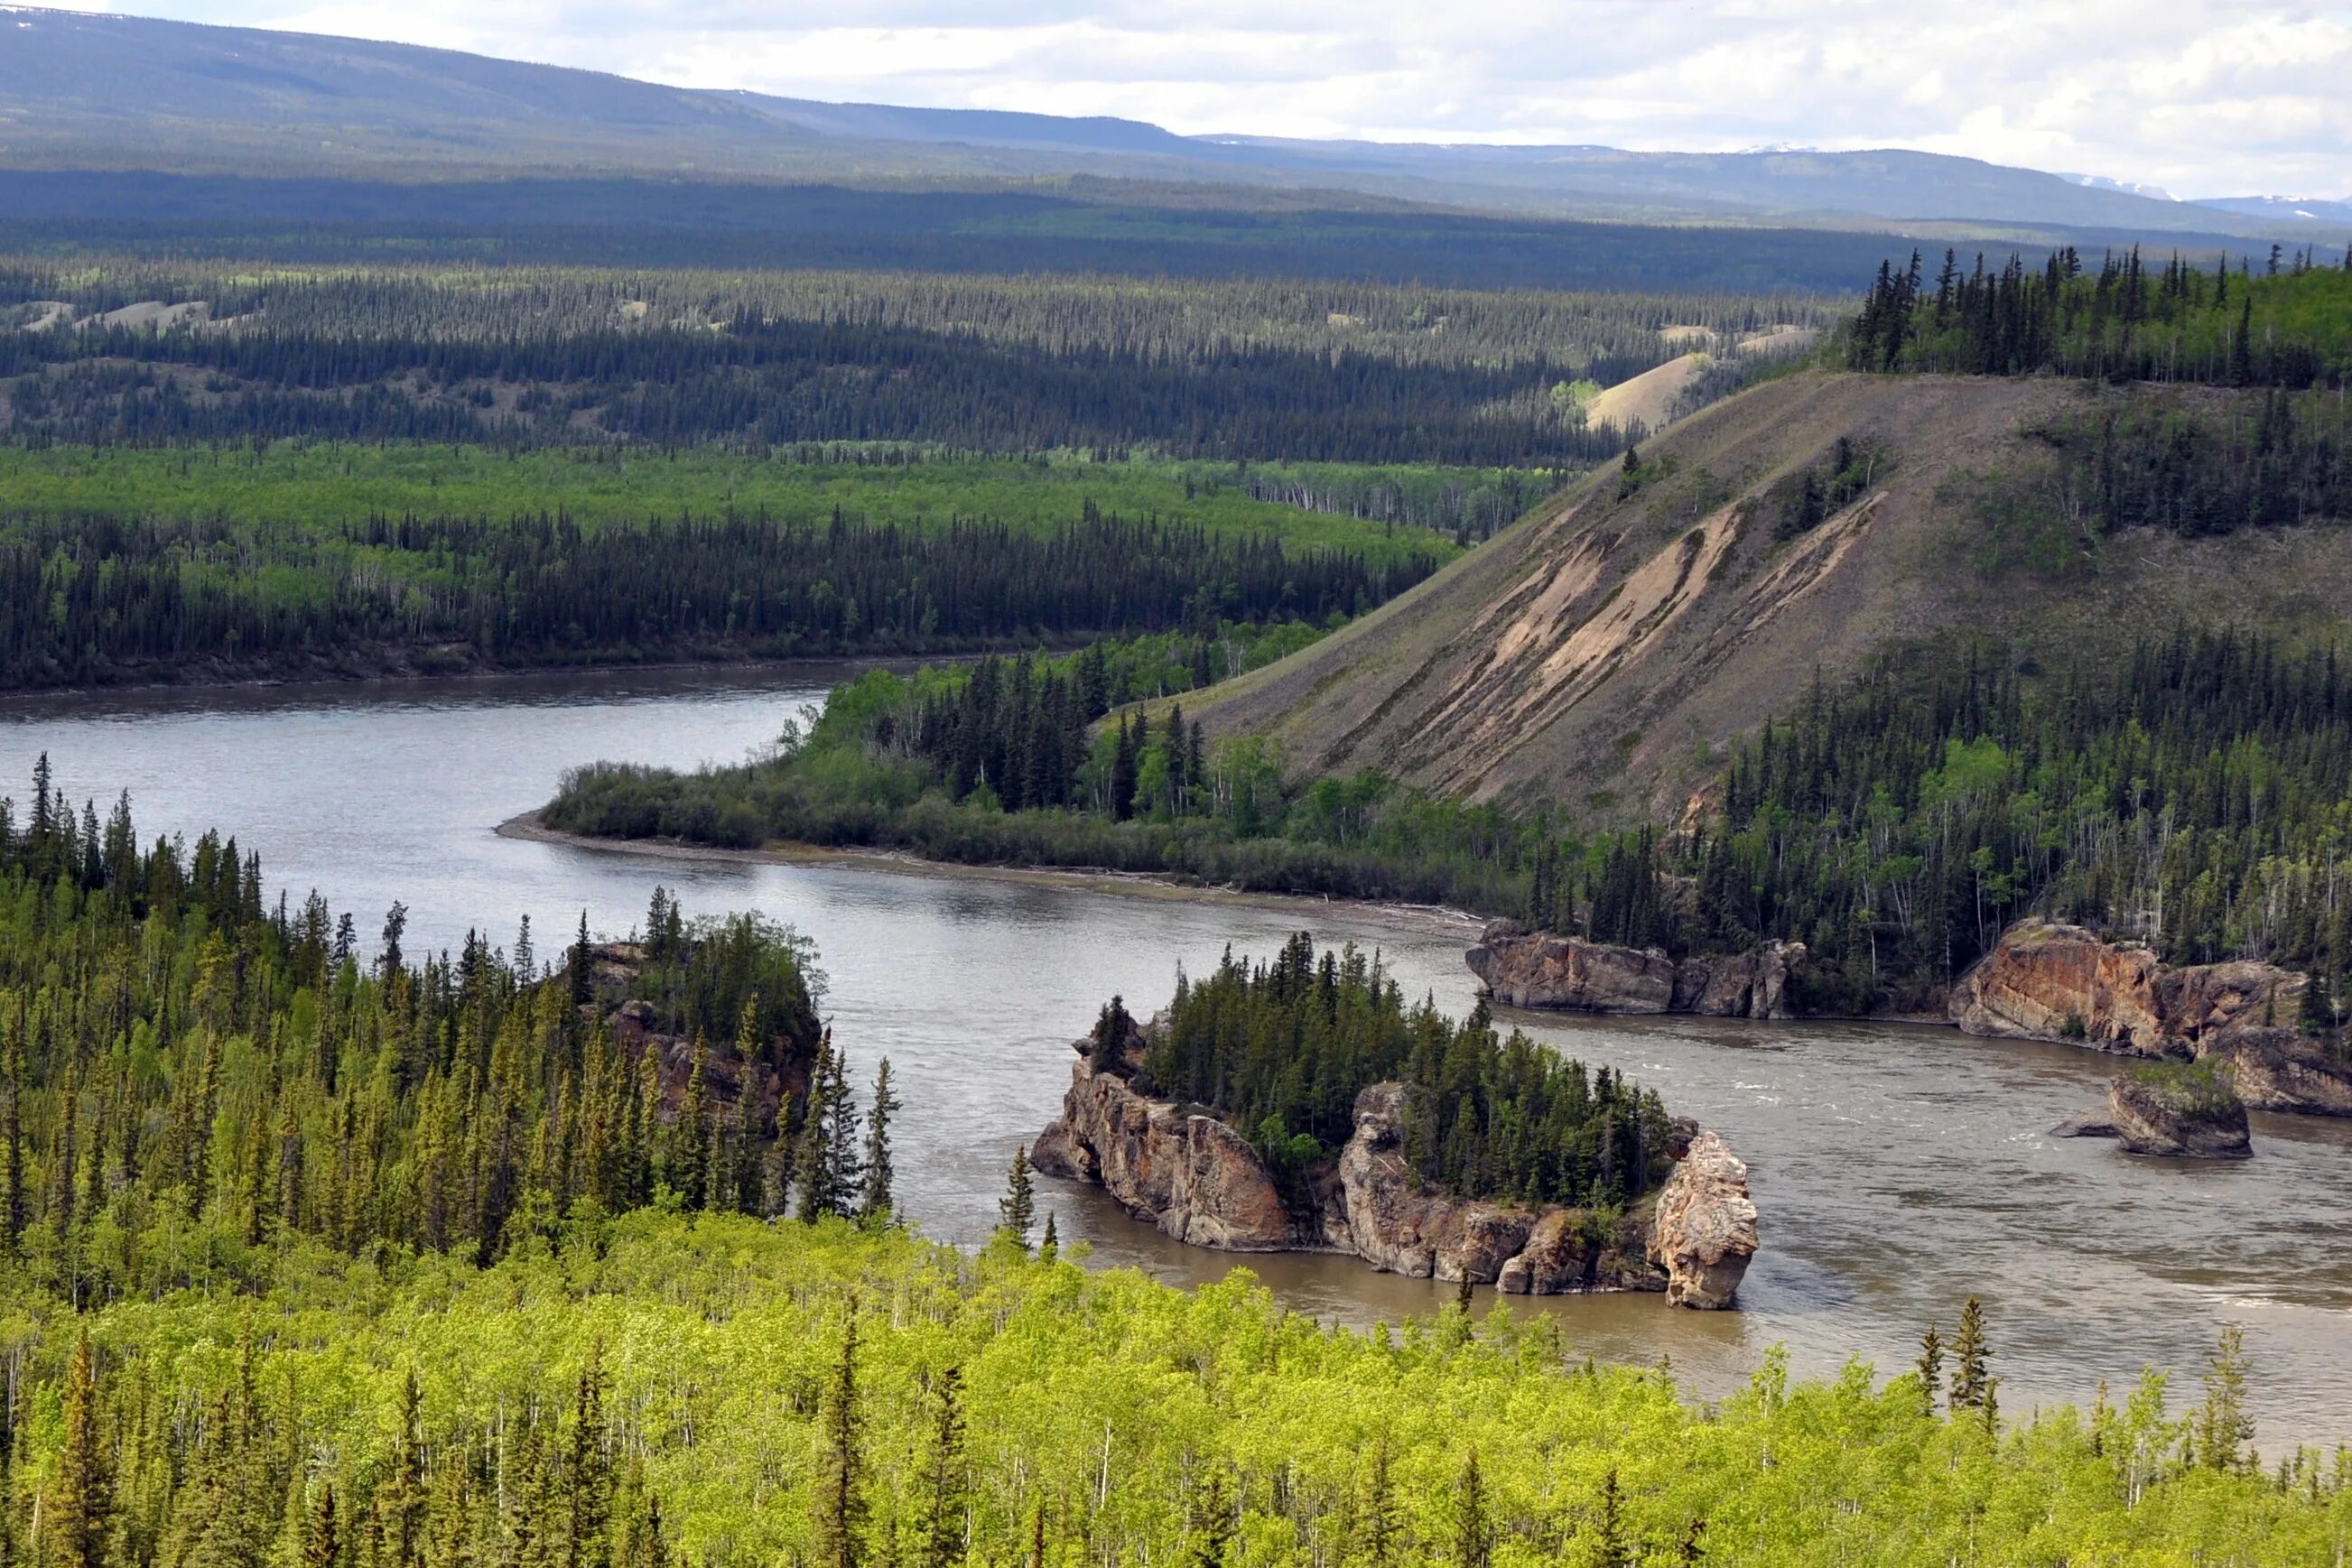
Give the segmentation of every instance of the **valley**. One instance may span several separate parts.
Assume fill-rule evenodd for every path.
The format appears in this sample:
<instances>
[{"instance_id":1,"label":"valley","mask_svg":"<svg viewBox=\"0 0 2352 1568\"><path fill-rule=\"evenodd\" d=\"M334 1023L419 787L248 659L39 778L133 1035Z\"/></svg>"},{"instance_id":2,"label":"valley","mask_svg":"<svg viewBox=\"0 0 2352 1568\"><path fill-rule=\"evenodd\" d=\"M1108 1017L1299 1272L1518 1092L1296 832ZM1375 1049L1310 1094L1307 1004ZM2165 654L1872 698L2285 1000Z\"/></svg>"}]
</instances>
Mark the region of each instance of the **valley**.
<instances>
[{"instance_id":1,"label":"valley","mask_svg":"<svg viewBox=\"0 0 2352 1568\"><path fill-rule=\"evenodd\" d=\"M0 45L0 1568L2342 1568L2352 1547L2352 236L2340 202L2214 193L2333 188L2341 20L2150 14L2122 31L2055 6L1951 19L1703 3L1590 29L1549 16L1071 11L785 16L683 0L664 9L337 9L353 37L12 6Z\"/></svg>"}]
</instances>

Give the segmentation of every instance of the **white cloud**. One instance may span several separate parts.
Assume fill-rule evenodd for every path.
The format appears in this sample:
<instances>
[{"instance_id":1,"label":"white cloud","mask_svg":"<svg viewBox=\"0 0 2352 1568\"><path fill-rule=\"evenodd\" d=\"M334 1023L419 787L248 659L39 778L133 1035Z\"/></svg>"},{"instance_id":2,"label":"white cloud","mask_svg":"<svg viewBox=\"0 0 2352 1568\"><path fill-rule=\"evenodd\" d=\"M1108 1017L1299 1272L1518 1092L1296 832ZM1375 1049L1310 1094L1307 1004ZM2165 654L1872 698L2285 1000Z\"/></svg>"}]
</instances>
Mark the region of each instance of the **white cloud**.
<instances>
[{"instance_id":1,"label":"white cloud","mask_svg":"<svg viewBox=\"0 0 2352 1568\"><path fill-rule=\"evenodd\" d=\"M814 0L784 7L767 0L147 0L157 15L431 44L700 86L749 88L798 97L1131 116L1179 130L1406 140L1604 142L1642 149L1724 150L1777 141L1839 148L1904 146L2145 182L2197 195L2281 190L2352 195L2352 127L2342 109L2352 73L2352 4L2270 5L2232 0L1994 0L1939 8L1885 0Z\"/></svg>"}]
</instances>

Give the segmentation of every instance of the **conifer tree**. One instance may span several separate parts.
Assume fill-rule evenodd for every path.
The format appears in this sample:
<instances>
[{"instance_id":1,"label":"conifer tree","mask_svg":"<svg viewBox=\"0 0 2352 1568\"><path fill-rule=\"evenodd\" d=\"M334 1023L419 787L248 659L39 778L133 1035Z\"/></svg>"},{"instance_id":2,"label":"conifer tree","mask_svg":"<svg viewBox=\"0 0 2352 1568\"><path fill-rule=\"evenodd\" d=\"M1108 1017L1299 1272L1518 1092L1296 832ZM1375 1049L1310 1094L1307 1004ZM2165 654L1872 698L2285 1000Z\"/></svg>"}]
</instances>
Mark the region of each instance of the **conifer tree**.
<instances>
[{"instance_id":1,"label":"conifer tree","mask_svg":"<svg viewBox=\"0 0 2352 1568\"><path fill-rule=\"evenodd\" d=\"M586 913L583 907L580 918L577 936L569 956L568 967L572 1000L575 1007L586 1004L593 998L593 949Z\"/></svg>"},{"instance_id":2,"label":"conifer tree","mask_svg":"<svg viewBox=\"0 0 2352 1568\"><path fill-rule=\"evenodd\" d=\"M333 1483L330 1480L322 1483L319 1500L310 1514L303 1538L300 1557L302 1568L336 1568L341 1556L341 1544Z\"/></svg>"},{"instance_id":3,"label":"conifer tree","mask_svg":"<svg viewBox=\"0 0 2352 1568\"><path fill-rule=\"evenodd\" d=\"M693 1046L692 1062L677 1121L673 1132L672 1180L688 1209L698 1211L707 1207L709 1193L711 1126L708 1098L707 1073L708 1047L705 1037L698 1030Z\"/></svg>"},{"instance_id":4,"label":"conifer tree","mask_svg":"<svg viewBox=\"0 0 2352 1568\"><path fill-rule=\"evenodd\" d=\"M857 1218L869 1227L889 1224L895 1208L894 1171L890 1144L891 1121L901 1106L893 1091L890 1062L886 1056L878 1061L866 1116L866 1126Z\"/></svg>"},{"instance_id":5,"label":"conifer tree","mask_svg":"<svg viewBox=\"0 0 2352 1568\"><path fill-rule=\"evenodd\" d=\"M1633 1568L1635 1561L1623 1516L1623 1501L1618 1469L1612 1465L1605 1473L1592 1519L1592 1545L1587 1559L1593 1568Z\"/></svg>"},{"instance_id":6,"label":"conifer tree","mask_svg":"<svg viewBox=\"0 0 2352 1568\"><path fill-rule=\"evenodd\" d=\"M1056 1214L1053 1211L1048 1211L1038 1251L1041 1260L1049 1263L1057 1260L1059 1249Z\"/></svg>"},{"instance_id":7,"label":"conifer tree","mask_svg":"<svg viewBox=\"0 0 2352 1568\"><path fill-rule=\"evenodd\" d=\"M49 1568L105 1568L112 1503L111 1478L108 1471L107 1445L95 1369L95 1353L87 1329L77 1339L64 1389L64 1433L42 1529Z\"/></svg>"},{"instance_id":8,"label":"conifer tree","mask_svg":"<svg viewBox=\"0 0 2352 1568\"><path fill-rule=\"evenodd\" d=\"M832 1104L827 1088L834 1065L834 1051L829 1029L821 1038L817 1057L811 1070L792 1167L794 1217L811 1225L832 1210L832 1178L827 1167L834 1140L827 1121Z\"/></svg>"},{"instance_id":9,"label":"conifer tree","mask_svg":"<svg viewBox=\"0 0 2352 1568\"><path fill-rule=\"evenodd\" d=\"M2216 1350L2210 1354L2203 1379L2205 1396L2193 1420L2194 1461L2209 1470L2233 1471L2248 1463L2245 1448L2252 1436L2252 1423L2245 1409L2246 1370L2242 1329L2234 1321L2223 1323Z\"/></svg>"},{"instance_id":10,"label":"conifer tree","mask_svg":"<svg viewBox=\"0 0 2352 1568\"><path fill-rule=\"evenodd\" d=\"M1196 1525L1189 1558L1192 1568L1226 1568L1235 1528L1234 1508L1225 1468L1222 1465L1212 1465L1201 1489Z\"/></svg>"},{"instance_id":11,"label":"conifer tree","mask_svg":"<svg viewBox=\"0 0 2352 1568\"><path fill-rule=\"evenodd\" d=\"M1474 1448L1467 1452L1455 1489L1450 1561L1454 1568L1486 1568L1491 1533L1488 1501L1476 1452Z\"/></svg>"},{"instance_id":12,"label":"conifer tree","mask_svg":"<svg viewBox=\"0 0 2352 1568\"><path fill-rule=\"evenodd\" d=\"M856 1395L857 1299L854 1292L847 1301L841 1346L824 1391L823 1416L824 1451L819 1512L818 1568L856 1568L865 1512L861 1477L860 1430Z\"/></svg>"},{"instance_id":13,"label":"conifer tree","mask_svg":"<svg viewBox=\"0 0 2352 1568\"><path fill-rule=\"evenodd\" d=\"M1983 1309L1978 1297L1971 1295L1965 1301L1958 1322L1958 1333L1952 1346L1953 1365L1948 1399L1949 1408L1956 1413L1964 1409L1981 1409L1986 1404L1990 1385L1988 1365L1990 1352L1986 1338Z\"/></svg>"},{"instance_id":14,"label":"conifer tree","mask_svg":"<svg viewBox=\"0 0 2352 1568\"><path fill-rule=\"evenodd\" d=\"M1034 1223L1034 1189L1027 1145L1018 1146L1010 1166L1006 1194L1000 1201L1001 1228L1024 1252L1028 1251L1030 1232Z\"/></svg>"},{"instance_id":15,"label":"conifer tree","mask_svg":"<svg viewBox=\"0 0 2352 1568\"><path fill-rule=\"evenodd\" d=\"M938 1382L938 1412L932 1433L919 1531L918 1552L920 1568L950 1568L963 1557L966 1525L966 1479L961 1367L951 1364L941 1371Z\"/></svg>"},{"instance_id":16,"label":"conifer tree","mask_svg":"<svg viewBox=\"0 0 2352 1568\"><path fill-rule=\"evenodd\" d=\"M1934 1416L1937 1394L1943 1385L1944 1349L1938 1327L1931 1323L1922 1335L1917 1374L1920 1382L1924 1415Z\"/></svg>"}]
</instances>

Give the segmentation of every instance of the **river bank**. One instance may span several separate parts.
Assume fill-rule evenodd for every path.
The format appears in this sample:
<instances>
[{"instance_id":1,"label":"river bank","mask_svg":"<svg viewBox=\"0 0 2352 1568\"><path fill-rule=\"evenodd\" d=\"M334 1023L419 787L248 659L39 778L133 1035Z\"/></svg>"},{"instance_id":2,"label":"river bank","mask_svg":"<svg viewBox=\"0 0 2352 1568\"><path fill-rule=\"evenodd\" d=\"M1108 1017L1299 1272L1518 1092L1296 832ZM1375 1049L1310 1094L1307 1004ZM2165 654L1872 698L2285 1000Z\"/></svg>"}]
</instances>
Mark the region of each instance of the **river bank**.
<instances>
[{"instance_id":1,"label":"river bank","mask_svg":"<svg viewBox=\"0 0 2352 1568\"><path fill-rule=\"evenodd\" d=\"M495 829L499 836L523 841L557 844L578 850L691 862L711 861L750 864L838 867L946 880L968 880L1285 912L1308 922L1344 910L1347 918L1379 923L1430 935L1475 936L1483 925L1480 915L1432 905L1391 904L1346 898L1264 893L1206 884L1168 873L1131 873L1107 868L1062 868L990 865L932 860L906 852L834 848L778 841L756 849L730 849L677 841L606 838L570 833L545 826L537 809L507 819Z\"/></svg>"},{"instance_id":2,"label":"river bank","mask_svg":"<svg viewBox=\"0 0 2352 1568\"><path fill-rule=\"evenodd\" d=\"M656 658L641 661L593 661L578 664L467 663L441 669L409 666L362 667L319 660L293 669L204 660L153 679L0 689L0 711L37 711L46 704L71 710L92 702L139 705L179 696L196 704L260 693L281 698L331 700L347 696L392 699L436 692L489 696L540 688L665 685L679 690L719 685L833 685L876 668L907 674L923 666L965 663L982 655L970 653L860 656Z\"/></svg>"}]
</instances>

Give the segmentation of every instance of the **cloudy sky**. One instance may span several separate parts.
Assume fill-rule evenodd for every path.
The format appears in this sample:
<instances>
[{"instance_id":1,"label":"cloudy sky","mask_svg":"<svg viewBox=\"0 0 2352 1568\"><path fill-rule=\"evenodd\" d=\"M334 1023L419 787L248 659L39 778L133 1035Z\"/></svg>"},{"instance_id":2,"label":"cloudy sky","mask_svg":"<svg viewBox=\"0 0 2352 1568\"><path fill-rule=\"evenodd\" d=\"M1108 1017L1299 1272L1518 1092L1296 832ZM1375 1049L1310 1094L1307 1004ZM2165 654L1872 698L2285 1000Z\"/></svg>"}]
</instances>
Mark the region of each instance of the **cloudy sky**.
<instances>
[{"instance_id":1,"label":"cloudy sky","mask_svg":"<svg viewBox=\"0 0 2352 1568\"><path fill-rule=\"evenodd\" d=\"M701 87L746 88L805 98L1132 116L1178 130L1388 140L1601 142L1641 149L1730 150L1779 142L1841 149L1895 145L2143 183L2184 194L2352 194L2352 4L2280 5L2233 0L1979 0L1945 6L1896 0L149 0L99 8L436 45Z\"/></svg>"}]
</instances>

